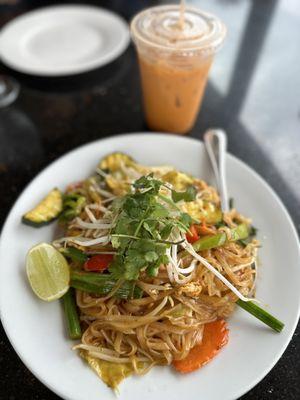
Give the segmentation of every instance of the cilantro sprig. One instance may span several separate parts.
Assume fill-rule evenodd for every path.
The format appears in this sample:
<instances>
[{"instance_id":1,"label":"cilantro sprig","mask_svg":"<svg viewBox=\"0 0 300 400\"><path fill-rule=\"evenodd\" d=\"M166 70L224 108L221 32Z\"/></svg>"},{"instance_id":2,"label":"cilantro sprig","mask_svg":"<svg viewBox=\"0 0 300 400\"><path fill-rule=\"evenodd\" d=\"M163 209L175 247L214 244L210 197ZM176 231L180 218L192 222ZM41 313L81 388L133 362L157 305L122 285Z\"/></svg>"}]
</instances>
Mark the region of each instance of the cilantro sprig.
<instances>
[{"instance_id":1,"label":"cilantro sprig","mask_svg":"<svg viewBox=\"0 0 300 400\"><path fill-rule=\"evenodd\" d=\"M193 201L195 199L197 192L195 187L194 186L190 186L183 192L178 192L174 190L172 190L172 199L175 203L176 202L183 200L187 202Z\"/></svg>"},{"instance_id":2,"label":"cilantro sprig","mask_svg":"<svg viewBox=\"0 0 300 400\"><path fill-rule=\"evenodd\" d=\"M169 247L176 242L171 238L178 237L179 233L188 231L192 221L191 217L186 213L181 212L175 202L182 200L190 201L195 198L195 193L193 189L188 189L187 192L181 192L171 191L171 197L164 196L162 201L160 190L165 184L161 181L156 179L155 179L152 174L142 177L133 183L133 192L114 202L113 207L114 211L117 215L115 227L111 230L111 238L112 246L118 251L109 269L113 277L117 279L134 280L138 279L139 274L144 269L149 276L155 276L160 265L168 262L166 252Z\"/></svg>"}]
</instances>

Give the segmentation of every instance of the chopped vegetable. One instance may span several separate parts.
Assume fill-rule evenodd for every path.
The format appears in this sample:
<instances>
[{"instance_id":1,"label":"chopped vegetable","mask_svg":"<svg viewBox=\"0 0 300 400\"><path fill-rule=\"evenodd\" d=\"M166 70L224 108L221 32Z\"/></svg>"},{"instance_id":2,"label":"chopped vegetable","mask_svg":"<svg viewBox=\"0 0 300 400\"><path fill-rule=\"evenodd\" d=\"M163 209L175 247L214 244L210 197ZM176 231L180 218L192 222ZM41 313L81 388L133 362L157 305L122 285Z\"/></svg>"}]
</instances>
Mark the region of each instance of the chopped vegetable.
<instances>
[{"instance_id":1,"label":"chopped vegetable","mask_svg":"<svg viewBox=\"0 0 300 400\"><path fill-rule=\"evenodd\" d=\"M257 234L258 229L253 226L251 226L249 230L249 234L247 238L242 239L238 240L238 243L245 247L250 243Z\"/></svg>"},{"instance_id":2,"label":"chopped vegetable","mask_svg":"<svg viewBox=\"0 0 300 400\"><path fill-rule=\"evenodd\" d=\"M85 197L81 195L76 193L71 193L73 194L67 194L63 196L63 210L59 217L59 221L62 222L70 221L79 215L86 203L86 199Z\"/></svg>"},{"instance_id":3,"label":"chopped vegetable","mask_svg":"<svg viewBox=\"0 0 300 400\"><path fill-rule=\"evenodd\" d=\"M99 295L104 296L108 294L115 288L119 281L115 279L109 274L96 273L86 272L81 272L71 271L71 277L70 286L83 291L90 293L94 293ZM124 281L114 294L114 297L125 299L130 298L141 298L143 291L136 285L134 281Z\"/></svg>"},{"instance_id":4,"label":"chopped vegetable","mask_svg":"<svg viewBox=\"0 0 300 400\"><path fill-rule=\"evenodd\" d=\"M261 321L268 326L277 332L281 332L282 331L284 327L284 323L277 319L266 311L253 302L245 302L240 299L238 299L236 303L238 305L245 310Z\"/></svg>"},{"instance_id":5,"label":"chopped vegetable","mask_svg":"<svg viewBox=\"0 0 300 400\"><path fill-rule=\"evenodd\" d=\"M213 248L219 247L223 245L228 241L227 236L225 232L221 232L211 236L206 236L201 238L193 244L194 249L196 252ZM249 233L248 225L243 223L232 229L231 230L231 237L230 241L236 241L248 237Z\"/></svg>"},{"instance_id":6,"label":"chopped vegetable","mask_svg":"<svg viewBox=\"0 0 300 400\"><path fill-rule=\"evenodd\" d=\"M249 236L254 237L257 235L258 229L252 225L251 225L249 233Z\"/></svg>"},{"instance_id":7,"label":"chopped vegetable","mask_svg":"<svg viewBox=\"0 0 300 400\"><path fill-rule=\"evenodd\" d=\"M62 299L63 301L64 310L67 324L68 331L70 339L75 340L80 339L82 334L78 315L76 302L74 296L74 291L71 287L64 295Z\"/></svg>"},{"instance_id":8,"label":"chopped vegetable","mask_svg":"<svg viewBox=\"0 0 300 400\"><path fill-rule=\"evenodd\" d=\"M227 225L223 220L223 219L218 222L214 224L215 228L219 229L221 227L226 227Z\"/></svg>"},{"instance_id":9,"label":"chopped vegetable","mask_svg":"<svg viewBox=\"0 0 300 400\"><path fill-rule=\"evenodd\" d=\"M78 262L82 264L86 261L87 261L88 257L84 252L74 247L68 247L66 248L62 248L59 250L65 257L69 258L73 261Z\"/></svg>"},{"instance_id":10,"label":"chopped vegetable","mask_svg":"<svg viewBox=\"0 0 300 400\"><path fill-rule=\"evenodd\" d=\"M213 358L218 354L222 347L226 345L228 341L228 331L226 322L223 320L218 320L204 325L204 329L202 343L192 348L188 355L185 359L181 360L177 360L173 361L173 365L178 372L184 373L188 373L196 370L200 368L209 362Z\"/></svg>"},{"instance_id":11,"label":"chopped vegetable","mask_svg":"<svg viewBox=\"0 0 300 400\"><path fill-rule=\"evenodd\" d=\"M83 268L87 271L98 271L98 272L106 270L112 261L113 259L113 255L111 254L98 254L100 255L95 255L86 261Z\"/></svg>"},{"instance_id":12,"label":"chopped vegetable","mask_svg":"<svg viewBox=\"0 0 300 400\"><path fill-rule=\"evenodd\" d=\"M197 241L199 238L199 237L196 226L195 225L191 225L188 232L186 234L186 238L189 243L193 243Z\"/></svg>"},{"instance_id":13,"label":"chopped vegetable","mask_svg":"<svg viewBox=\"0 0 300 400\"><path fill-rule=\"evenodd\" d=\"M51 190L48 194L36 207L25 214L22 218L22 222L28 225L35 227L40 227L47 224L51 222L58 217L61 212L63 207L62 194L56 187L55 189Z\"/></svg>"},{"instance_id":14,"label":"chopped vegetable","mask_svg":"<svg viewBox=\"0 0 300 400\"><path fill-rule=\"evenodd\" d=\"M131 157L123 153L119 152L115 152L108 155L101 160L98 166L97 171L100 175L105 177L105 181L111 192L115 195L120 196L125 195L129 191L130 187L130 183L128 183L128 171L132 169L135 176L137 172L139 176L138 167L139 167Z\"/></svg>"}]
</instances>

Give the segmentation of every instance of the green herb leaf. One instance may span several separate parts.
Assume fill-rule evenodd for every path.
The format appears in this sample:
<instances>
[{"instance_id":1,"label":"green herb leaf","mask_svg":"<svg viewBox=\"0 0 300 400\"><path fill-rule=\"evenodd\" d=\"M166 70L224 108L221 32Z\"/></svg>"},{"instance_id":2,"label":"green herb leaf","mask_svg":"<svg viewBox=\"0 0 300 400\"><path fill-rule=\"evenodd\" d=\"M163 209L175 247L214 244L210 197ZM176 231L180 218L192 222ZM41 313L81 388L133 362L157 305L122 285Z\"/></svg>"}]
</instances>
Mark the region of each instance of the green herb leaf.
<instances>
[{"instance_id":1,"label":"green herb leaf","mask_svg":"<svg viewBox=\"0 0 300 400\"><path fill-rule=\"evenodd\" d=\"M165 225L163 229L162 229L160 233L161 239L166 240L170 235L174 227L174 224L173 223L169 223Z\"/></svg>"},{"instance_id":2,"label":"green herb leaf","mask_svg":"<svg viewBox=\"0 0 300 400\"><path fill-rule=\"evenodd\" d=\"M158 257L159 258L158 254L154 251L150 251L145 254L145 260L148 262L153 262L157 261Z\"/></svg>"},{"instance_id":3,"label":"green herb leaf","mask_svg":"<svg viewBox=\"0 0 300 400\"><path fill-rule=\"evenodd\" d=\"M253 226L251 226L249 232L249 236L255 237L257 235L258 229Z\"/></svg>"},{"instance_id":4,"label":"green herb leaf","mask_svg":"<svg viewBox=\"0 0 300 400\"><path fill-rule=\"evenodd\" d=\"M216 229L217 228L218 228L222 227L227 226L225 222L222 220L218 222L215 224Z\"/></svg>"},{"instance_id":5,"label":"green herb leaf","mask_svg":"<svg viewBox=\"0 0 300 400\"><path fill-rule=\"evenodd\" d=\"M175 203L180 201L183 200L187 202L190 202L195 200L197 192L196 188L194 186L190 186L183 192L178 192L174 190L172 190L172 199Z\"/></svg>"},{"instance_id":6,"label":"green herb leaf","mask_svg":"<svg viewBox=\"0 0 300 400\"><path fill-rule=\"evenodd\" d=\"M137 189L149 189L150 192L150 189L153 193L157 194L163 182L153 178L153 173L146 176L143 176L134 182L133 187Z\"/></svg>"},{"instance_id":7,"label":"green herb leaf","mask_svg":"<svg viewBox=\"0 0 300 400\"><path fill-rule=\"evenodd\" d=\"M137 280L141 271L145 271L150 276L155 276L160 265L168 262L166 255L166 251L174 241L169 239L174 228L182 232L186 232L191 224L192 219L188 214L181 212L171 198L163 197L163 205L159 190L164 183L153 178L153 174L142 177L133 183L134 193L125 195L122 201L117 200L113 207L114 212L118 215L117 222L111 233L112 241L112 245L117 251L117 255L109 268L114 279ZM195 188L190 191L184 196L190 198Z\"/></svg>"},{"instance_id":8,"label":"green herb leaf","mask_svg":"<svg viewBox=\"0 0 300 400\"><path fill-rule=\"evenodd\" d=\"M186 231L188 230L193 221L192 217L188 214L186 213L181 213L181 214L178 219L179 222L185 227Z\"/></svg>"}]
</instances>

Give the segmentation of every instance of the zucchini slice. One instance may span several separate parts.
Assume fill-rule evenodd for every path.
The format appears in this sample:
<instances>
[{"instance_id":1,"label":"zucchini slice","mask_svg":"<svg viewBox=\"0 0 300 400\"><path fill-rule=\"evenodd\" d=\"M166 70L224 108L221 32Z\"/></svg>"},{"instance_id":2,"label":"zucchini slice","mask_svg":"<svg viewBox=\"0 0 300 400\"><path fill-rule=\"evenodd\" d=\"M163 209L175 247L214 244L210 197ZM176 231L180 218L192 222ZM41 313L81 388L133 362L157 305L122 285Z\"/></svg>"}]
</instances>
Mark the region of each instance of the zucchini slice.
<instances>
[{"instance_id":1,"label":"zucchini slice","mask_svg":"<svg viewBox=\"0 0 300 400\"><path fill-rule=\"evenodd\" d=\"M22 218L22 222L28 225L35 227L40 227L49 223L58 217L61 212L62 212L63 204L62 194L59 189L55 188L50 191L46 197L34 208L25 214L24 214Z\"/></svg>"}]
</instances>

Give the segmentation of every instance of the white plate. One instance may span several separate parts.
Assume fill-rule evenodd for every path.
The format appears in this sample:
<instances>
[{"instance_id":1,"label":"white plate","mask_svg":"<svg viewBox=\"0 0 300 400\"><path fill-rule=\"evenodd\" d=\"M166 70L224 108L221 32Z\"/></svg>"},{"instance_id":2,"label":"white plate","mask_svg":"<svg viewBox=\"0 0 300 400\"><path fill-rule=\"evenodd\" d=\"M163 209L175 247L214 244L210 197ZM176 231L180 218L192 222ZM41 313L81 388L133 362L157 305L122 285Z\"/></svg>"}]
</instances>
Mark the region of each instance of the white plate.
<instances>
[{"instance_id":1,"label":"white plate","mask_svg":"<svg viewBox=\"0 0 300 400\"><path fill-rule=\"evenodd\" d=\"M45 303L36 298L29 287L24 272L24 261L27 250L37 242L50 241L53 237L55 224L37 230L21 224L20 217L52 188L57 186L63 189L70 182L84 178L92 172L101 157L113 151L124 151L143 163L151 165L170 164L205 179L210 179L209 171L203 144L193 139L160 134L131 134L97 141L74 150L53 163L38 175L22 193L9 215L3 229L0 250L0 300L1 318L6 332L17 353L30 370L48 387L63 398L71 400L115 400L115 394L100 381L71 348L72 344L66 337L62 310L59 302ZM268 309L285 322L286 326L281 334L275 333L242 310L237 310L229 321L230 331L230 342L213 361L199 371L182 376L166 367L157 367L144 377L130 377L120 387L120 400L162 400L166 399L181 400L188 395L189 400L233 400L250 389L262 379L278 360L292 337L299 315L300 293L300 258L297 234L288 213L275 193L254 171L233 156L227 155L227 172L230 195L234 197L239 210L252 218L259 231L259 238L264 246L260 250L261 268L258 283L257 296Z\"/></svg>"},{"instance_id":2,"label":"white plate","mask_svg":"<svg viewBox=\"0 0 300 400\"><path fill-rule=\"evenodd\" d=\"M43 8L25 14L8 23L2 30L0 36L0 57L5 64L21 72L44 76L56 76L69 75L84 72L105 65L119 56L127 47L129 43L129 30L126 21L114 13L98 7L82 5L63 5Z\"/></svg>"}]
</instances>

